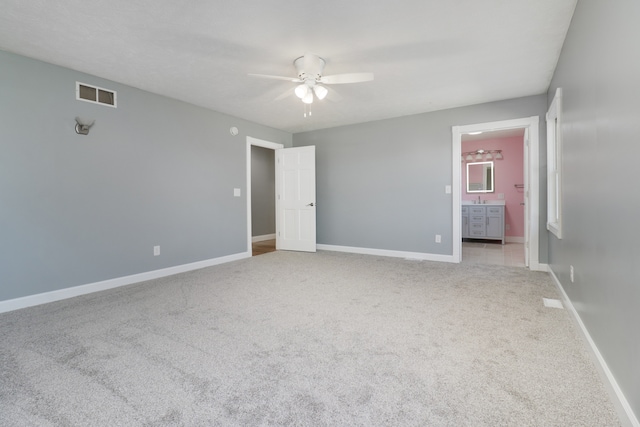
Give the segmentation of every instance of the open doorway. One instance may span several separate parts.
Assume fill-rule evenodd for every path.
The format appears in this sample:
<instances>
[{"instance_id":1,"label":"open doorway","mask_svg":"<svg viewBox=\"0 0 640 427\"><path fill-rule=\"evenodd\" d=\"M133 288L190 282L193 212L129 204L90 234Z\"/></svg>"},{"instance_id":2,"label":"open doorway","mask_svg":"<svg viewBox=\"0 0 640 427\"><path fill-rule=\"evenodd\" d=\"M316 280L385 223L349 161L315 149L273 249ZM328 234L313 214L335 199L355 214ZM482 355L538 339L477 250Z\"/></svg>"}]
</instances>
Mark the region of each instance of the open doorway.
<instances>
[{"instance_id":1,"label":"open doorway","mask_svg":"<svg viewBox=\"0 0 640 427\"><path fill-rule=\"evenodd\" d=\"M525 128L509 129L483 132L479 131L462 135L461 201L462 205L462 262L474 264L493 264L517 267L525 267L525 225L524 170Z\"/></svg>"},{"instance_id":2,"label":"open doorway","mask_svg":"<svg viewBox=\"0 0 640 427\"><path fill-rule=\"evenodd\" d=\"M275 162L275 150L283 147L283 145L250 137L247 137L247 166L247 228L248 232L247 247L247 252L254 256L274 251L276 247Z\"/></svg>"},{"instance_id":3,"label":"open doorway","mask_svg":"<svg viewBox=\"0 0 640 427\"><path fill-rule=\"evenodd\" d=\"M275 151L267 148L251 145L251 189L252 243L252 255L254 256L276 251L276 207L275 199L276 195L275 190Z\"/></svg>"},{"instance_id":4,"label":"open doorway","mask_svg":"<svg viewBox=\"0 0 640 427\"><path fill-rule=\"evenodd\" d=\"M523 156L524 182L514 184L522 184L521 192L524 205L524 239L525 265L534 270L542 270L543 266L539 265L539 231L539 119L537 116L525 118L452 127L452 201L453 223L453 254L454 262L462 262L462 168L463 162L461 161L463 136L471 133L505 131L520 129L524 130Z\"/></svg>"}]
</instances>

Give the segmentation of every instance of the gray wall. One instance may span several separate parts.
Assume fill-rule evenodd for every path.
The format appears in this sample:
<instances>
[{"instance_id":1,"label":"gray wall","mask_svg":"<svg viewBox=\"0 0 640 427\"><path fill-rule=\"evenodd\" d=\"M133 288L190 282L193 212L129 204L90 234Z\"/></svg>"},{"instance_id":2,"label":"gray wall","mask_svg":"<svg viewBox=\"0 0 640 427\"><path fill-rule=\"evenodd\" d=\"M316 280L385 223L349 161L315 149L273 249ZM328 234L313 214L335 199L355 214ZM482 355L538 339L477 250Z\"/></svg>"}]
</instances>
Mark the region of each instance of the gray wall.
<instances>
[{"instance_id":1,"label":"gray wall","mask_svg":"<svg viewBox=\"0 0 640 427\"><path fill-rule=\"evenodd\" d=\"M251 150L251 163L252 174L251 179L252 223L252 236L261 236L271 234L275 234L276 227L275 216L275 152L274 150L252 145Z\"/></svg>"},{"instance_id":2,"label":"gray wall","mask_svg":"<svg viewBox=\"0 0 640 427\"><path fill-rule=\"evenodd\" d=\"M613 2L579 1L559 61L549 92L549 104L557 87L563 88L563 185L562 190L563 240L549 236L549 259L551 267L559 279L637 416L640 416L640 335L637 330L640 323L640 228L637 224L640 214L640 192L637 187L640 150L638 139L640 132L640 58L638 44L640 37L640 2L627 0ZM575 270L575 283L571 283L569 273L571 264Z\"/></svg>"},{"instance_id":3,"label":"gray wall","mask_svg":"<svg viewBox=\"0 0 640 427\"><path fill-rule=\"evenodd\" d=\"M317 243L335 245L447 255L452 255L452 216L451 195L444 192L445 185L452 183L452 126L536 116L541 116L540 154L546 156L546 134L543 116L546 110L546 95L528 97L434 112L310 132L294 134L293 139L294 146L316 145L317 201ZM546 262L546 228L541 225L540 244L540 262ZM541 201L546 199L545 161L541 158ZM442 244L434 243L435 234L442 234Z\"/></svg>"},{"instance_id":4,"label":"gray wall","mask_svg":"<svg viewBox=\"0 0 640 427\"><path fill-rule=\"evenodd\" d=\"M290 134L74 71L0 51L0 231L0 301L247 251L246 186L246 135L292 146ZM75 100L76 80L117 91L118 109ZM76 135L74 116L96 119L96 123L88 136ZM237 126L241 133L234 138L229 132L230 126ZM161 256L153 257L153 245L161 245ZM242 188L243 197L233 197L233 187Z\"/></svg>"}]
</instances>

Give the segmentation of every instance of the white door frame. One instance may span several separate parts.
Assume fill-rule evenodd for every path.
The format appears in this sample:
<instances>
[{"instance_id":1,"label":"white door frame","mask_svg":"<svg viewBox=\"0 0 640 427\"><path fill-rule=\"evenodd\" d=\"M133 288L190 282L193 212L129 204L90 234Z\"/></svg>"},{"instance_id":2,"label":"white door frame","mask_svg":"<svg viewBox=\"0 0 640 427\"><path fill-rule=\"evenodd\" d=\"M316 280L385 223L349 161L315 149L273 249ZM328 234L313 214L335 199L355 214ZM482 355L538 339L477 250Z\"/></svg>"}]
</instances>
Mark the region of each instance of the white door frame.
<instances>
[{"instance_id":1,"label":"white door frame","mask_svg":"<svg viewBox=\"0 0 640 427\"><path fill-rule=\"evenodd\" d=\"M529 146L524 148L528 151L528 164L525 164L525 174L530 178L524 182L529 185L525 189L526 194L525 199L529 204L525 210L529 215L529 268L533 270L546 271L546 266L539 264L539 116L533 116L524 118L466 125L452 127L452 172L453 252L453 262L460 263L462 259L461 228L461 169L462 135L470 132L483 131L491 131L521 128L529 129Z\"/></svg>"},{"instance_id":2,"label":"white door frame","mask_svg":"<svg viewBox=\"0 0 640 427\"><path fill-rule=\"evenodd\" d=\"M246 139L246 170L247 180L246 187L247 209L247 252L251 257L252 251L252 216L251 193L251 176L252 178L251 169L252 168L251 161L251 147L256 146L274 150L284 148L283 144L276 143L247 136ZM276 229L278 226L276 220ZM274 166L275 168L275 161Z\"/></svg>"}]
</instances>

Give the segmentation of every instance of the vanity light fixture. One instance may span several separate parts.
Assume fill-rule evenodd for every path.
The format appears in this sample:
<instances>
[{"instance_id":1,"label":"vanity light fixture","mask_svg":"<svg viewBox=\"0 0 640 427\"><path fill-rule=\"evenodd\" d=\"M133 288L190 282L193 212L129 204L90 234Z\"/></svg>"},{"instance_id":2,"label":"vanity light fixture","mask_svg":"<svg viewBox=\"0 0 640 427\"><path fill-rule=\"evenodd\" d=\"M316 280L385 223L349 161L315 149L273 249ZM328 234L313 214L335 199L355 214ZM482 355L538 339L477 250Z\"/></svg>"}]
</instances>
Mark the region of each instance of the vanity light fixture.
<instances>
[{"instance_id":1,"label":"vanity light fixture","mask_svg":"<svg viewBox=\"0 0 640 427\"><path fill-rule=\"evenodd\" d=\"M478 150L466 152L462 153L462 161L470 162L475 160L478 161L482 161L484 160L489 161L494 159L497 160L501 160L504 158L502 154L502 150L492 150L478 149Z\"/></svg>"}]
</instances>

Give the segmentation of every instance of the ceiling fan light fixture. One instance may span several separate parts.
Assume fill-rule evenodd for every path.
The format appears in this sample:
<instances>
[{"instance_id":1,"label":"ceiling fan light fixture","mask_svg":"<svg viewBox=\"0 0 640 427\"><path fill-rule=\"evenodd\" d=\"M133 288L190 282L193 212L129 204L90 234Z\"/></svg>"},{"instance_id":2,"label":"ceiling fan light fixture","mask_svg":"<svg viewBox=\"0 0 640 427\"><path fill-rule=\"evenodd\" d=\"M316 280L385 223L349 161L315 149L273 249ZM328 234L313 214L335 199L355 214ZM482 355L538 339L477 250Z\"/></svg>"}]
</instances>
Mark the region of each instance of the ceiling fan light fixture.
<instances>
[{"instance_id":1,"label":"ceiling fan light fixture","mask_svg":"<svg viewBox=\"0 0 640 427\"><path fill-rule=\"evenodd\" d=\"M307 91L306 95L302 98L302 102L306 104L310 104L313 103L313 92L311 91Z\"/></svg>"},{"instance_id":2,"label":"ceiling fan light fixture","mask_svg":"<svg viewBox=\"0 0 640 427\"><path fill-rule=\"evenodd\" d=\"M328 90L323 86L317 85L313 87L313 90L318 99L321 100L325 98L328 93Z\"/></svg>"},{"instance_id":3,"label":"ceiling fan light fixture","mask_svg":"<svg viewBox=\"0 0 640 427\"><path fill-rule=\"evenodd\" d=\"M295 89L295 93L298 98L303 99L306 97L309 92L309 87L305 84L300 84L302 85L298 85Z\"/></svg>"}]
</instances>

